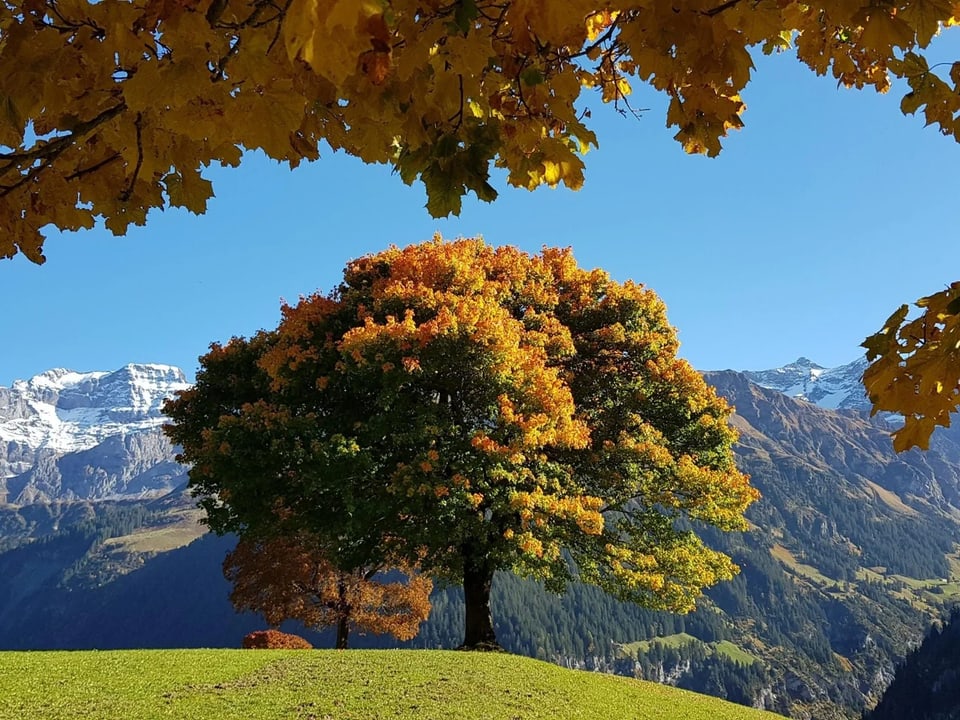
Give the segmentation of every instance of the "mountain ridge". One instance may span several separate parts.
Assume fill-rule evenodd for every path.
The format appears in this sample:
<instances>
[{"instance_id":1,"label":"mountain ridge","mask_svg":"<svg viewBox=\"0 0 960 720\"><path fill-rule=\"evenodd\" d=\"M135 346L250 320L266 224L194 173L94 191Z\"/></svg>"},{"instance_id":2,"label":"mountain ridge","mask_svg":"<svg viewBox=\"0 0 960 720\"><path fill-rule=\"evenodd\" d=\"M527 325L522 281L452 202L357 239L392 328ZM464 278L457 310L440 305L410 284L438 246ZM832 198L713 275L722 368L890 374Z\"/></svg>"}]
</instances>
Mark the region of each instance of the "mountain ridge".
<instances>
[{"instance_id":1,"label":"mountain ridge","mask_svg":"<svg viewBox=\"0 0 960 720\"><path fill-rule=\"evenodd\" d=\"M759 386L778 391L786 396L807 401L827 409L841 409L870 410L870 404L861 381L867 363L864 357L849 363L831 368L826 368L803 356L791 363L780 367L766 370L732 370L742 374Z\"/></svg>"},{"instance_id":2,"label":"mountain ridge","mask_svg":"<svg viewBox=\"0 0 960 720\"><path fill-rule=\"evenodd\" d=\"M78 372L62 368L47 370L27 380L17 380L9 387L0 387L0 501L19 505L57 500L131 498L163 494L185 480L185 469L174 464L172 449L160 429L166 419L162 412L162 403L176 392L190 387L181 369L168 365L131 363L113 371Z\"/></svg>"}]
</instances>

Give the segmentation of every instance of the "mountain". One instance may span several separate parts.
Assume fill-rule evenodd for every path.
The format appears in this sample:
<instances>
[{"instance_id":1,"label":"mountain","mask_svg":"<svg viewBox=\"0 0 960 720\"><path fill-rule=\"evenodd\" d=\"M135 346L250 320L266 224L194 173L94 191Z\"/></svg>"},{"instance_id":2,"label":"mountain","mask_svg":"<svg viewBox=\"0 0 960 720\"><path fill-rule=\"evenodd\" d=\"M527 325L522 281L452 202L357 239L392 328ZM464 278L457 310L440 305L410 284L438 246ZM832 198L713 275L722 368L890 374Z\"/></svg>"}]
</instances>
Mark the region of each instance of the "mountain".
<instances>
[{"instance_id":1,"label":"mountain","mask_svg":"<svg viewBox=\"0 0 960 720\"><path fill-rule=\"evenodd\" d=\"M866 359L862 358L851 363L833 368L825 368L804 357L800 357L793 363L774 369L758 371L742 371L743 375L751 382L761 387L774 390L789 397L806 400L821 407L832 409L846 409L869 410L870 405L861 382L861 378L866 367Z\"/></svg>"},{"instance_id":2,"label":"mountain","mask_svg":"<svg viewBox=\"0 0 960 720\"><path fill-rule=\"evenodd\" d=\"M615 601L594 588L574 585L564 597L549 595L536 583L501 574L496 578L493 601L498 635L509 650L569 666L655 679L805 720L853 719L875 703L894 676L895 665L920 643L924 630L960 593L960 428L936 432L929 452L893 453L886 421L871 417L854 403L856 363L829 371L803 359L781 369L746 373L723 371L705 375L738 410L733 420L740 433L736 460L764 495L748 512L751 530L739 535L700 529L710 544L730 554L743 570L739 576L710 590L692 615L682 616L654 612ZM178 485L184 477L158 432L163 418L145 411L127 425L115 419L133 402L90 401L118 431L108 435L91 422L84 432L96 441L86 447L18 445L23 462L3 482L12 503L0 508L0 648L176 646L238 646L242 633L263 624L233 613L219 566L231 540L204 536L196 508ZM433 614L411 646L454 647L461 641L463 601L454 587L435 592ZM0 398L0 427L15 427L44 413L4 414L7 407L34 407L25 400L11 401L13 388ZM45 400L62 427L59 389ZM158 408L163 383L156 383L143 406ZM388 645L382 638L357 637L357 645ZM181 386L174 372L168 389Z\"/></svg>"},{"instance_id":3,"label":"mountain","mask_svg":"<svg viewBox=\"0 0 960 720\"><path fill-rule=\"evenodd\" d=\"M189 386L181 370L175 367L152 364L130 364L116 371L80 373L63 369L49 370L25 381L17 380L10 388L0 387L0 501L18 505L49 501L158 496L185 482L185 471L173 461L173 453L160 428L165 421L161 411L164 399Z\"/></svg>"},{"instance_id":4,"label":"mountain","mask_svg":"<svg viewBox=\"0 0 960 720\"><path fill-rule=\"evenodd\" d=\"M950 602L960 598L960 434L955 427L937 434L929 452L893 453L887 422L851 408L833 410L754 384L747 373L725 372L706 373L707 380L737 408L733 421L741 436L736 450L738 465L763 495L747 514L755 529L741 536L716 534L712 542L732 555L743 570L740 576L709 591L710 600L730 618L736 631L731 638L744 648L761 647L760 655L787 689L792 717L846 717L874 703L893 675L894 663L915 645L927 624Z\"/></svg>"}]
</instances>

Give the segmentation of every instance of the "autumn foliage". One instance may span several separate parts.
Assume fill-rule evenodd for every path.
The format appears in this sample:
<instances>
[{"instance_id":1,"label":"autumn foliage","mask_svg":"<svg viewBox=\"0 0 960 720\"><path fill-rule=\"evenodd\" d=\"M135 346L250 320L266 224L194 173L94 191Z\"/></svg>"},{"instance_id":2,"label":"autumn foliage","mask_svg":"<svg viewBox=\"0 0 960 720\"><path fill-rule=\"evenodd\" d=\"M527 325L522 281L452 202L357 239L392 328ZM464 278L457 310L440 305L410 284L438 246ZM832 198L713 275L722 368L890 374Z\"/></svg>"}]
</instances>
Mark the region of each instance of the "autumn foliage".
<instances>
[{"instance_id":1,"label":"autumn foliage","mask_svg":"<svg viewBox=\"0 0 960 720\"><path fill-rule=\"evenodd\" d=\"M251 632L243 638L242 647L246 649L312 649L312 645L306 640L298 635L286 633L273 629Z\"/></svg>"},{"instance_id":2,"label":"autumn foliage","mask_svg":"<svg viewBox=\"0 0 960 720\"><path fill-rule=\"evenodd\" d=\"M744 510L758 495L733 464L734 431L726 424L731 409L677 353L677 339L658 296L639 284L614 282L604 271L579 268L570 251L547 248L534 257L511 247L492 248L479 239L435 240L351 261L337 290L285 307L278 329L210 348L194 386L168 405L170 439L184 447L181 459L192 464L190 482L214 531L253 534L311 532L341 567L360 567L375 558L402 558L419 564L425 573L464 583L467 605L466 645L495 643L488 605L493 571L503 568L542 579L556 591L574 579L597 584L621 597L655 608L689 611L703 588L732 576L736 569L728 557L707 547L685 523L708 524L727 530L745 529Z\"/></svg>"},{"instance_id":3,"label":"autumn foliage","mask_svg":"<svg viewBox=\"0 0 960 720\"><path fill-rule=\"evenodd\" d=\"M950 426L950 415L960 407L960 281L946 289L928 297L921 298L916 304L922 312L911 318L909 306L903 305L889 318L881 329L863 343L871 363L864 374L864 383L873 405L873 412L886 411L903 415L904 425L894 433L894 447L899 453L916 446L927 450L931 436L936 426Z\"/></svg>"},{"instance_id":4,"label":"autumn foliage","mask_svg":"<svg viewBox=\"0 0 960 720\"><path fill-rule=\"evenodd\" d=\"M379 573L387 568L369 567L348 571L339 569L314 551L308 539L303 535L296 537L277 537L261 541L241 540L224 562L224 576L234 584L230 598L237 611L252 611L261 613L269 624L276 626L287 620L298 620L308 627L321 628L333 625L337 628L337 648L346 648L350 629L377 634L389 633L401 641L416 637L420 624L429 617L432 581L412 571L407 571L405 581L385 581Z\"/></svg>"},{"instance_id":5,"label":"autumn foliage","mask_svg":"<svg viewBox=\"0 0 960 720\"><path fill-rule=\"evenodd\" d=\"M371 163L390 164L406 184L420 179L426 187L429 211L436 217L459 211L462 196L470 191L487 202L498 195L488 180L492 165L505 169L508 184L531 189L542 185L580 187L584 180L584 154L597 143L584 102L592 97L626 111L633 85L648 84L669 99L665 120L686 151L717 155L724 134L745 124L743 94L755 69L750 52L794 52L802 64L847 86L889 89L891 76L905 79L910 89L900 106L955 138L960 136L960 62L930 65L922 52L941 28L958 24L960 5L954 0L823 0L812 5L798 0L698 0L603 3L587 0L160 0L8 0L0 6L0 64L9 70L0 77L0 257L21 253L40 263L43 227L89 228L99 216L114 234L145 222L149 209L170 205L202 213L213 190L200 171L213 163L236 166L247 148L292 165L318 158L322 142Z\"/></svg>"}]
</instances>

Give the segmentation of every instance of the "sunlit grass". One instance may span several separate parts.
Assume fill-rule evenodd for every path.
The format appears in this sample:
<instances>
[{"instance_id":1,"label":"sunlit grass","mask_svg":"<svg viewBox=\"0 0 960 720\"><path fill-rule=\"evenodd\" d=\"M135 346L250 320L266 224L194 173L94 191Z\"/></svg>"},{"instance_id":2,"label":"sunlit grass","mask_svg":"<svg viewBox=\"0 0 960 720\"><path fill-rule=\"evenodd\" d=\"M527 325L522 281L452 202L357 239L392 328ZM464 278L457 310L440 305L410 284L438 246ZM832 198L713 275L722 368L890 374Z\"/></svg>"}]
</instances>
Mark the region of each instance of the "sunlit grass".
<instances>
[{"instance_id":1,"label":"sunlit grass","mask_svg":"<svg viewBox=\"0 0 960 720\"><path fill-rule=\"evenodd\" d=\"M511 655L444 651L300 651L168 650L162 651L56 652L0 652L0 720L151 720L155 719L212 720L359 720L393 719L558 720L581 718L665 720L759 720L778 716L673 688L607 675L567 670L553 665Z\"/></svg>"}]
</instances>

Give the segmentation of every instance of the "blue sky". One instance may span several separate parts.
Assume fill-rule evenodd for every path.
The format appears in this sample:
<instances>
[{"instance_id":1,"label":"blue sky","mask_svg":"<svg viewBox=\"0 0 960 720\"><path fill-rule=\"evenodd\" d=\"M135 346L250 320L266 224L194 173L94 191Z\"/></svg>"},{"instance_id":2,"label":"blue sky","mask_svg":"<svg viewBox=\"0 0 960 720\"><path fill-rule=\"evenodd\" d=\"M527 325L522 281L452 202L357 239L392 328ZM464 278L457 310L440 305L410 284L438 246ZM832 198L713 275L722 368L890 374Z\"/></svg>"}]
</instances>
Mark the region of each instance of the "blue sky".
<instances>
[{"instance_id":1,"label":"blue sky","mask_svg":"<svg viewBox=\"0 0 960 720\"><path fill-rule=\"evenodd\" d=\"M460 217L437 221L426 214L421 187L406 187L389 170L328 152L318 162L294 171L253 155L237 170L210 170L217 195L202 218L174 210L152 213L147 226L118 239L101 230L51 237L46 243L47 264L38 268L22 258L0 262L0 339L0 386L54 367L110 370L132 361L178 364L191 376L208 344L277 324L280 301L334 286L347 259L387 247L423 241L438 231L447 237L482 235L492 244L514 244L533 252L545 245L572 246L581 265L608 269L615 278L641 281L663 297L682 341L681 354L700 369L758 369L782 365L804 355L826 366L847 363L860 355L859 345L899 304L936 291L960 277L960 251L955 228L960 199L960 146L917 119L900 115L898 88L887 95L845 90L783 56L758 59L758 71L746 94L746 129L728 138L720 159L686 156L664 125L665 100L639 87L632 100L635 107L649 108L639 120L620 116L593 97L586 98L601 145L586 157L587 181L581 192L541 189L533 193L506 187L501 176L494 179L502 197L491 205L468 200ZM960 42L952 36L927 53L932 63L960 58Z\"/></svg>"}]
</instances>

